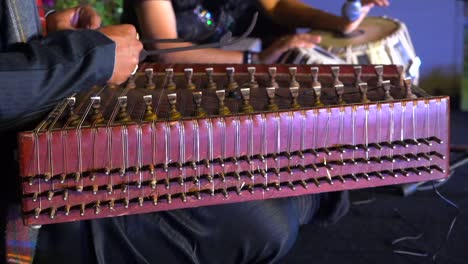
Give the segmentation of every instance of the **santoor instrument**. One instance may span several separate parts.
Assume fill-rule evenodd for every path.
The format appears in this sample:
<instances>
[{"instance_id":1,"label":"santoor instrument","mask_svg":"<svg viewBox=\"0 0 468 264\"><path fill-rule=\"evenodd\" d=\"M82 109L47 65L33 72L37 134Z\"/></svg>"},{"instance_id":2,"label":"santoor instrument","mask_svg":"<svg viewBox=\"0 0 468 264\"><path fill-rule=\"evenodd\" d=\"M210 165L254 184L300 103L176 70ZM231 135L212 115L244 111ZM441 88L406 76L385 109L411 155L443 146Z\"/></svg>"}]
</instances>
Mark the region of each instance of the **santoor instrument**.
<instances>
[{"instance_id":1,"label":"santoor instrument","mask_svg":"<svg viewBox=\"0 0 468 264\"><path fill-rule=\"evenodd\" d=\"M449 145L449 97L431 97L412 85L410 80L404 78L403 68L392 65L321 65L317 66L295 65L168 65L142 64L138 73L121 86L97 87L65 99L32 131L19 134L19 156L24 220L26 225L37 225L176 209L362 188L447 178Z\"/></svg>"}]
</instances>

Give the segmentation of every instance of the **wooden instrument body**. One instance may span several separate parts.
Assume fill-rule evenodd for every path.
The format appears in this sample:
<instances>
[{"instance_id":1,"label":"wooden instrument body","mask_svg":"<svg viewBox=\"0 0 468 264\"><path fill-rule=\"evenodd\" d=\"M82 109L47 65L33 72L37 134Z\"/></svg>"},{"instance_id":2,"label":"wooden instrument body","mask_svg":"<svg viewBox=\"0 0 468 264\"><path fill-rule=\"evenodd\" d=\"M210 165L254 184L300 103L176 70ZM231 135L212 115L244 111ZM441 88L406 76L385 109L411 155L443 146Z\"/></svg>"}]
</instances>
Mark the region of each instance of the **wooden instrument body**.
<instances>
[{"instance_id":1,"label":"wooden instrument body","mask_svg":"<svg viewBox=\"0 0 468 264\"><path fill-rule=\"evenodd\" d=\"M40 129L19 134L21 176L23 180L23 208L25 225L45 224L175 209L370 187L446 178L448 169L449 97L431 97L420 93L418 98L408 98L402 85L401 70L395 66L383 66L383 79L390 81L393 100L384 101L384 93L373 66L362 66L361 80L369 85L367 96L371 102L363 103L355 81L356 77L352 66L341 65L339 79L344 85L343 104L339 104L333 83L332 66L320 65L318 79L322 86L321 100L326 105L316 107L309 66L294 66L297 70L295 77L300 86L298 100L301 107L291 109L289 65L276 65L278 87L275 98L279 111L267 111L268 99L265 88L270 85L269 66L257 64L255 77L259 88L250 88L250 102L255 111L250 113L241 113L243 100L235 97L224 100L232 115L218 115L218 101L214 90L206 89L205 65L173 65L175 83L179 89L169 92L165 88L164 70L169 67L147 64L142 69L154 68L156 90L145 89L144 73L137 73L136 88L107 88L99 94L105 122L93 125L89 123L92 105L87 98L95 96L100 87L78 97L75 111L83 125L67 125L67 113L53 114ZM193 83L203 94L202 106L207 113L206 117L194 117L193 91L187 90L184 68L193 68ZM151 122L143 120L145 105L143 96L152 94L153 108L158 115L158 120ZM124 95L128 98L126 110L132 121L119 122L114 119L119 108L117 97ZM228 84L225 71L227 65L216 65L213 76L219 90ZM177 108L184 118L171 120L167 93L177 93ZM246 65L237 65L235 79L241 88L248 86L249 78Z\"/></svg>"}]
</instances>

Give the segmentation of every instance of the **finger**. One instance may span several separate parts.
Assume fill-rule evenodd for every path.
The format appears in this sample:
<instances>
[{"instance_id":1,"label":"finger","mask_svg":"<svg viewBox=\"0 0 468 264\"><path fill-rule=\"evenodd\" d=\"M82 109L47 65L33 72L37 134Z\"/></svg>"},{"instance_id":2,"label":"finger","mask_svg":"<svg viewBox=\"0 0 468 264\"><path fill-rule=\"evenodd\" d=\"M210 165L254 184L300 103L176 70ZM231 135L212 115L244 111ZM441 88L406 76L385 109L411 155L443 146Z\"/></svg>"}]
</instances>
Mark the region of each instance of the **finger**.
<instances>
[{"instance_id":1,"label":"finger","mask_svg":"<svg viewBox=\"0 0 468 264\"><path fill-rule=\"evenodd\" d=\"M96 29L100 27L101 23L101 18L93 8L89 6L85 6L80 9L79 14L79 21L78 26L79 28L92 29Z\"/></svg>"}]
</instances>

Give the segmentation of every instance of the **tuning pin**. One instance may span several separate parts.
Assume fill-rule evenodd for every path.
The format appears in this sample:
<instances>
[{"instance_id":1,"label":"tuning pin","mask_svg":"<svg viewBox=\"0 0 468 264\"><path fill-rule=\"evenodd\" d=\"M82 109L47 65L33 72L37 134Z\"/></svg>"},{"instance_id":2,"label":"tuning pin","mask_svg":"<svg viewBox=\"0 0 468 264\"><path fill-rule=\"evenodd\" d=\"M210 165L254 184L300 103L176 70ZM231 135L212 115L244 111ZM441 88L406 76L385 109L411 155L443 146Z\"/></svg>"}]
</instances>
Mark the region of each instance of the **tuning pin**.
<instances>
[{"instance_id":1,"label":"tuning pin","mask_svg":"<svg viewBox=\"0 0 468 264\"><path fill-rule=\"evenodd\" d=\"M184 69L185 76L188 90L195 90L196 88L196 87L192 80L193 76L193 69L191 68L188 68Z\"/></svg>"},{"instance_id":2,"label":"tuning pin","mask_svg":"<svg viewBox=\"0 0 468 264\"><path fill-rule=\"evenodd\" d=\"M277 68L275 67L270 67L268 68L269 82L269 87L272 87L279 88L279 85L276 80L277 70Z\"/></svg>"},{"instance_id":3,"label":"tuning pin","mask_svg":"<svg viewBox=\"0 0 468 264\"><path fill-rule=\"evenodd\" d=\"M142 207L144 203L144 198L143 197L139 197L138 199L138 203L140 207Z\"/></svg>"},{"instance_id":4,"label":"tuning pin","mask_svg":"<svg viewBox=\"0 0 468 264\"><path fill-rule=\"evenodd\" d=\"M165 178L164 181L165 190L166 188L167 190L170 189L170 179L169 178Z\"/></svg>"},{"instance_id":5,"label":"tuning pin","mask_svg":"<svg viewBox=\"0 0 468 264\"><path fill-rule=\"evenodd\" d=\"M436 142L438 144L442 144L444 143L443 140L442 140L437 137L433 136L434 137L429 137L427 140Z\"/></svg>"},{"instance_id":6,"label":"tuning pin","mask_svg":"<svg viewBox=\"0 0 468 264\"><path fill-rule=\"evenodd\" d=\"M94 206L95 212L96 216L97 215L101 212L101 208L100 207L101 203L98 199L98 202L97 200Z\"/></svg>"},{"instance_id":7,"label":"tuning pin","mask_svg":"<svg viewBox=\"0 0 468 264\"><path fill-rule=\"evenodd\" d=\"M250 113L254 112L254 108L251 106L250 101L250 88L242 88L241 91L241 93L243 101L241 108L242 113Z\"/></svg>"},{"instance_id":8,"label":"tuning pin","mask_svg":"<svg viewBox=\"0 0 468 264\"><path fill-rule=\"evenodd\" d=\"M127 82L126 87L128 89L135 89L136 87L136 75L134 74L135 75L130 75Z\"/></svg>"},{"instance_id":9,"label":"tuning pin","mask_svg":"<svg viewBox=\"0 0 468 264\"><path fill-rule=\"evenodd\" d=\"M228 115L232 114L231 113L228 107L224 105L225 95L225 90L217 90L216 93L218 99L219 105L219 114L223 116Z\"/></svg>"},{"instance_id":10,"label":"tuning pin","mask_svg":"<svg viewBox=\"0 0 468 264\"><path fill-rule=\"evenodd\" d=\"M255 89L259 87L259 86L256 80L255 79L256 68L254 67L249 67L247 68L249 75L249 84L248 84L251 89Z\"/></svg>"},{"instance_id":11,"label":"tuning pin","mask_svg":"<svg viewBox=\"0 0 468 264\"><path fill-rule=\"evenodd\" d=\"M228 83L227 88L228 91L233 91L237 89L238 87L238 85L234 78L235 72L235 68L233 67L227 67L226 70L227 75L228 79Z\"/></svg>"},{"instance_id":12,"label":"tuning pin","mask_svg":"<svg viewBox=\"0 0 468 264\"><path fill-rule=\"evenodd\" d=\"M377 82L377 87L379 87L383 85L383 66L381 65L376 65L378 66L374 66L374 69L378 79Z\"/></svg>"},{"instance_id":13,"label":"tuning pin","mask_svg":"<svg viewBox=\"0 0 468 264\"><path fill-rule=\"evenodd\" d=\"M85 208L86 210L85 204L80 204L80 216L84 216L85 214Z\"/></svg>"},{"instance_id":14,"label":"tuning pin","mask_svg":"<svg viewBox=\"0 0 468 264\"><path fill-rule=\"evenodd\" d=\"M109 195L111 195L113 191L113 187L112 184L108 184L106 187L106 190Z\"/></svg>"},{"instance_id":15,"label":"tuning pin","mask_svg":"<svg viewBox=\"0 0 468 264\"><path fill-rule=\"evenodd\" d=\"M97 184L96 184L92 186L92 193L95 195L98 193L99 189Z\"/></svg>"},{"instance_id":16,"label":"tuning pin","mask_svg":"<svg viewBox=\"0 0 468 264\"><path fill-rule=\"evenodd\" d=\"M298 102L299 91L299 87L290 87L289 90L290 90L290 94L292 98L291 108L293 109L297 109L301 107L301 106Z\"/></svg>"},{"instance_id":17,"label":"tuning pin","mask_svg":"<svg viewBox=\"0 0 468 264\"><path fill-rule=\"evenodd\" d=\"M109 210L113 211L115 206L115 202L114 199L110 199L109 201L108 208L109 206Z\"/></svg>"},{"instance_id":18,"label":"tuning pin","mask_svg":"<svg viewBox=\"0 0 468 264\"><path fill-rule=\"evenodd\" d=\"M421 171L423 171L430 174L433 174L433 170L428 167L424 167L425 166L421 167L416 168Z\"/></svg>"},{"instance_id":19,"label":"tuning pin","mask_svg":"<svg viewBox=\"0 0 468 264\"><path fill-rule=\"evenodd\" d=\"M176 93L172 93L167 95L171 109L169 115L170 113L170 119L175 120L179 119L183 116L177 110L177 105L176 107L177 101L177 95Z\"/></svg>"},{"instance_id":20,"label":"tuning pin","mask_svg":"<svg viewBox=\"0 0 468 264\"><path fill-rule=\"evenodd\" d=\"M319 107L323 106L323 103L321 101L321 88L322 90L321 84L318 80L319 67L311 67L312 81L312 86L315 96L315 106Z\"/></svg>"},{"instance_id":21,"label":"tuning pin","mask_svg":"<svg viewBox=\"0 0 468 264\"><path fill-rule=\"evenodd\" d=\"M77 172L75 173L74 174L74 179L75 183L78 183L80 181L81 177L81 173Z\"/></svg>"},{"instance_id":22,"label":"tuning pin","mask_svg":"<svg viewBox=\"0 0 468 264\"><path fill-rule=\"evenodd\" d=\"M172 194L168 193L169 194L166 194L167 203L170 204L172 203Z\"/></svg>"},{"instance_id":23,"label":"tuning pin","mask_svg":"<svg viewBox=\"0 0 468 264\"><path fill-rule=\"evenodd\" d=\"M355 83L355 87L358 88L359 88L359 84L361 84L363 82L361 78L362 74L362 66L358 65L360 66L354 66L353 69L354 67Z\"/></svg>"},{"instance_id":24,"label":"tuning pin","mask_svg":"<svg viewBox=\"0 0 468 264\"><path fill-rule=\"evenodd\" d=\"M54 192L52 191L48 191L47 198L50 202L51 201L54 195Z\"/></svg>"},{"instance_id":25,"label":"tuning pin","mask_svg":"<svg viewBox=\"0 0 468 264\"><path fill-rule=\"evenodd\" d=\"M65 216L68 216L70 213L71 205L65 205L65 210L64 208L65 213L64 211Z\"/></svg>"},{"instance_id":26,"label":"tuning pin","mask_svg":"<svg viewBox=\"0 0 468 264\"><path fill-rule=\"evenodd\" d=\"M50 181L52 177L51 173L44 173L44 181L46 182Z\"/></svg>"},{"instance_id":27,"label":"tuning pin","mask_svg":"<svg viewBox=\"0 0 468 264\"><path fill-rule=\"evenodd\" d=\"M384 100L387 101L393 101L394 99L391 95L390 93L391 89L391 85L389 80L387 80L382 82L383 88L385 92L385 95Z\"/></svg>"},{"instance_id":28,"label":"tuning pin","mask_svg":"<svg viewBox=\"0 0 468 264\"><path fill-rule=\"evenodd\" d=\"M221 191L224 197L227 198L229 197L229 195L226 189L224 188L223 187L222 191Z\"/></svg>"},{"instance_id":29,"label":"tuning pin","mask_svg":"<svg viewBox=\"0 0 468 264\"><path fill-rule=\"evenodd\" d=\"M34 213L34 217L35 219L39 218L41 211L41 209L39 208L35 208Z\"/></svg>"},{"instance_id":30,"label":"tuning pin","mask_svg":"<svg viewBox=\"0 0 468 264\"><path fill-rule=\"evenodd\" d=\"M148 122L156 121L157 120L157 116L156 113L153 112L153 110L152 103L153 105L152 99L152 95L146 95L142 97L145 103L146 107L143 119Z\"/></svg>"},{"instance_id":31,"label":"tuning pin","mask_svg":"<svg viewBox=\"0 0 468 264\"><path fill-rule=\"evenodd\" d=\"M65 189L63 193L63 200L65 201L69 200L68 199L69 194L68 189Z\"/></svg>"},{"instance_id":32,"label":"tuning pin","mask_svg":"<svg viewBox=\"0 0 468 264\"><path fill-rule=\"evenodd\" d=\"M196 106L195 113L195 117L205 117L207 114L205 110L201 107L202 99L202 92L200 91L198 92L193 92L193 100Z\"/></svg>"},{"instance_id":33,"label":"tuning pin","mask_svg":"<svg viewBox=\"0 0 468 264\"><path fill-rule=\"evenodd\" d=\"M438 157L438 158L443 160L446 159L445 155L442 154L438 152L434 151L433 151L429 153L429 155Z\"/></svg>"},{"instance_id":34,"label":"tuning pin","mask_svg":"<svg viewBox=\"0 0 468 264\"><path fill-rule=\"evenodd\" d=\"M289 67L290 83L289 87L300 87L300 85L296 78L297 72L297 67Z\"/></svg>"},{"instance_id":35,"label":"tuning pin","mask_svg":"<svg viewBox=\"0 0 468 264\"><path fill-rule=\"evenodd\" d=\"M359 91L361 94L361 102L364 103L368 103L372 102L368 99L367 95L368 87L367 83L362 82L358 84L359 90Z\"/></svg>"},{"instance_id":36,"label":"tuning pin","mask_svg":"<svg viewBox=\"0 0 468 264\"><path fill-rule=\"evenodd\" d=\"M289 181L287 184L287 185L291 190L295 190L296 189L293 183Z\"/></svg>"},{"instance_id":37,"label":"tuning pin","mask_svg":"<svg viewBox=\"0 0 468 264\"><path fill-rule=\"evenodd\" d=\"M216 90L217 87L216 84L213 79L213 68L207 68L205 69L208 80L208 82L206 88L212 90Z\"/></svg>"},{"instance_id":38,"label":"tuning pin","mask_svg":"<svg viewBox=\"0 0 468 264\"><path fill-rule=\"evenodd\" d=\"M172 68L169 68L165 69L166 74L165 77L166 89L170 91L176 90L176 85L173 79L174 74L174 70Z\"/></svg>"},{"instance_id":39,"label":"tuning pin","mask_svg":"<svg viewBox=\"0 0 468 264\"><path fill-rule=\"evenodd\" d=\"M75 109L74 109L76 102L76 98L74 97L69 97L68 99L67 97L68 105L68 121L72 126L76 126L79 122L80 118L79 117L75 112Z\"/></svg>"},{"instance_id":40,"label":"tuning pin","mask_svg":"<svg viewBox=\"0 0 468 264\"><path fill-rule=\"evenodd\" d=\"M347 103L343 100L344 89L344 85L341 83L342 84L337 84L334 86L336 94L338 98L338 104L342 105Z\"/></svg>"},{"instance_id":41,"label":"tuning pin","mask_svg":"<svg viewBox=\"0 0 468 264\"><path fill-rule=\"evenodd\" d=\"M145 69L145 73L146 81L145 88L148 89L152 90L156 88L156 86L153 79L154 77L154 72L153 68L147 68Z\"/></svg>"},{"instance_id":42,"label":"tuning pin","mask_svg":"<svg viewBox=\"0 0 468 264\"><path fill-rule=\"evenodd\" d=\"M130 202L128 198L124 198L123 203L125 209L128 209L129 207L129 202Z\"/></svg>"},{"instance_id":43,"label":"tuning pin","mask_svg":"<svg viewBox=\"0 0 468 264\"><path fill-rule=\"evenodd\" d=\"M155 207L158 203L158 195L157 194L153 194L152 197L153 204Z\"/></svg>"},{"instance_id":44,"label":"tuning pin","mask_svg":"<svg viewBox=\"0 0 468 264\"><path fill-rule=\"evenodd\" d=\"M333 84L334 82L334 86L341 85L343 85L343 83L339 80L340 68L339 66L333 66L335 67L331 67L331 69L332 75L334 79Z\"/></svg>"},{"instance_id":45,"label":"tuning pin","mask_svg":"<svg viewBox=\"0 0 468 264\"><path fill-rule=\"evenodd\" d=\"M413 94L412 87L412 79L409 77L404 79L404 84L406 92L406 99L417 99L417 96Z\"/></svg>"},{"instance_id":46,"label":"tuning pin","mask_svg":"<svg viewBox=\"0 0 468 264\"><path fill-rule=\"evenodd\" d=\"M98 96L94 96L96 97L91 97L92 105L92 109L91 122L94 124L102 124L104 121L104 117L101 111L101 98Z\"/></svg>"},{"instance_id":47,"label":"tuning pin","mask_svg":"<svg viewBox=\"0 0 468 264\"><path fill-rule=\"evenodd\" d=\"M120 96L119 98L118 96L119 108L119 112L117 116L118 123L119 122L126 123L131 122L131 118L127 111L127 96Z\"/></svg>"},{"instance_id":48,"label":"tuning pin","mask_svg":"<svg viewBox=\"0 0 468 264\"><path fill-rule=\"evenodd\" d=\"M267 87L266 89L269 102L267 106L267 110L270 111L278 111L279 109L275 102L276 88L274 87Z\"/></svg>"},{"instance_id":49,"label":"tuning pin","mask_svg":"<svg viewBox=\"0 0 468 264\"><path fill-rule=\"evenodd\" d=\"M218 173L219 177L220 178L222 182L226 182L225 174L223 172L219 172L221 173Z\"/></svg>"}]
</instances>

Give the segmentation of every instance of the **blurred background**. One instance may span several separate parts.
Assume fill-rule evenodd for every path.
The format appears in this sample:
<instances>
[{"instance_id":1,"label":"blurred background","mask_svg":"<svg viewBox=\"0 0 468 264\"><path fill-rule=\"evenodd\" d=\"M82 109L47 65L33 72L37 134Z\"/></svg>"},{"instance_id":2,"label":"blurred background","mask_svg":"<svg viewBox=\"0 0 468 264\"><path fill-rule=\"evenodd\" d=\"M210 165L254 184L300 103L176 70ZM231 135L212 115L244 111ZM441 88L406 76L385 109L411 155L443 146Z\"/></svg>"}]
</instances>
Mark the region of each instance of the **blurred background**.
<instances>
[{"instance_id":1,"label":"blurred background","mask_svg":"<svg viewBox=\"0 0 468 264\"><path fill-rule=\"evenodd\" d=\"M465 45L468 49L468 35L464 31L465 21L468 14L465 10L465 4L463 0L413 0L409 1L399 0L393 0L389 8L375 8L371 11L370 16L386 16L397 19L405 23L408 29L417 54L422 60L420 71L420 86L433 95L449 95L453 98L451 102L453 108L468 110L468 81L464 81L463 76L468 76L468 67L464 67L464 53ZM106 25L118 23L122 12L122 0L43 0L44 10L53 9L60 9L75 6L79 4L90 4L98 11ZM304 2L327 11L338 14L344 1L332 1L304 0ZM463 74L464 68L467 73Z\"/></svg>"}]
</instances>

